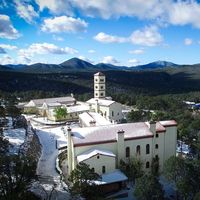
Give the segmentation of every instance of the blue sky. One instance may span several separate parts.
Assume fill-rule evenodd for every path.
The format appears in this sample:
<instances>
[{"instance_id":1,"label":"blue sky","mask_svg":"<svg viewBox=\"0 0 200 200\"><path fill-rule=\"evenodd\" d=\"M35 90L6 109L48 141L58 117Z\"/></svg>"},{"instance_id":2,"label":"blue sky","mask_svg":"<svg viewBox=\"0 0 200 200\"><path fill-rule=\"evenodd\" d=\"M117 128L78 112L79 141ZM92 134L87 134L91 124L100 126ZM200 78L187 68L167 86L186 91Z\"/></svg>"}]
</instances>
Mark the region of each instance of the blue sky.
<instances>
[{"instance_id":1,"label":"blue sky","mask_svg":"<svg viewBox=\"0 0 200 200\"><path fill-rule=\"evenodd\" d=\"M180 64L191 64L200 63L200 2L193 0L147 0L45 0L0 0L0 64L31 64L40 62L45 63L61 63L73 57L77 57L93 63L94 64L101 62L119 65L133 66L147 63L159 60L164 60Z\"/></svg>"}]
</instances>

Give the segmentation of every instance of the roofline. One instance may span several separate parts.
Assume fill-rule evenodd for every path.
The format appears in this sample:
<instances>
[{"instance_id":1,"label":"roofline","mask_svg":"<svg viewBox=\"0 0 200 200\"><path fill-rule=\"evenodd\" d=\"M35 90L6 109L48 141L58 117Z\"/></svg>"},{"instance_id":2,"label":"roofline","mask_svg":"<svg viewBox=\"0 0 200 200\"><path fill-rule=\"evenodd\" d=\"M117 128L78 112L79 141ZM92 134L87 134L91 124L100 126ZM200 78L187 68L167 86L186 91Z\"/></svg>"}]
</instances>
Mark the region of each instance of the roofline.
<instances>
[{"instance_id":1,"label":"roofline","mask_svg":"<svg viewBox=\"0 0 200 200\"><path fill-rule=\"evenodd\" d=\"M91 156L89 158L87 158L79 162L82 162L91 158L94 157L99 154L99 155L108 156L108 157L113 157L114 159L116 159L116 155L115 156L111 156L111 155L105 155L101 153L96 153L95 155ZM77 158L78 156L76 156L76 159L78 160ZM80 155L79 155L80 156Z\"/></svg>"},{"instance_id":2,"label":"roofline","mask_svg":"<svg viewBox=\"0 0 200 200\"><path fill-rule=\"evenodd\" d=\"M77 147L86 146L99 144L112 143L117 142L117 140L115 139L113 140L102 141L90 142L82 143L74 144L74 147ZM153 138L153 135L149 135L145 136L140 136L127 138L123 139L126 141L131 140L135 140L149 138Z\"/></svg>"}]
</instances>

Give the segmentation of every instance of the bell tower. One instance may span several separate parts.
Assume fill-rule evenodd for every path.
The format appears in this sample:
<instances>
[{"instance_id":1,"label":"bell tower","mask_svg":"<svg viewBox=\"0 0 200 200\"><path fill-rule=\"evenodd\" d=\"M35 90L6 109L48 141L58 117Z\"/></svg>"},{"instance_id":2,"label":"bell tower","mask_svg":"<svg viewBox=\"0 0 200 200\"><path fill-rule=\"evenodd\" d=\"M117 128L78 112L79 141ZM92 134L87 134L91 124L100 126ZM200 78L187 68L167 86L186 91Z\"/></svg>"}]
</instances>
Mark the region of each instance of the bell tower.
<instances>
[{"instance_id":1,"label":"bell tower","mask_svg":"<svg viewBox=\"0 0 200 200\"><path fill-rule=\"evenodd\" d=\"M94 74L94 98L105 98L106 93L105 92L106 88L105 87L105 80L106 82L105 75L101 72L97 72L99 73Z\"/></svg>"}]
</instances>

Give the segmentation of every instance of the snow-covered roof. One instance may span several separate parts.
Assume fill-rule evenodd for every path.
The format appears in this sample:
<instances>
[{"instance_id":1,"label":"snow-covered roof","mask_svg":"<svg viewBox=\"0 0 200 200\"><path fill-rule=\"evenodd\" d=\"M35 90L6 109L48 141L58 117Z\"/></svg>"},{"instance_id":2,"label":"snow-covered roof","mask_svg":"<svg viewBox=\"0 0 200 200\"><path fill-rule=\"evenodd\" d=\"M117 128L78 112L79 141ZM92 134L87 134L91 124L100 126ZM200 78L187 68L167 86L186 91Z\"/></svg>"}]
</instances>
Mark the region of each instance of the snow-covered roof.
<instances>
[{"instance_id":1,"label":"snow-covered roof","mask_svg":"<svg viewBox=\"0 0 200 200\"><path fill-rule=\"evenodd\" d=\"M95 76L105 76L102 72L98 72L93 75Z\"/></svg>"},{"instance_id":2,"label":"snow-covered roof","mask_svg":"<svg viewBox=\"0 0 200 200\"><path fill-rule=\"evenodd\" d=\"M78 128L72 129L73 137L72 137L74 144L78 146L79 145L84 144L86 145L92 143L101 143L110 141L115 142L117 133L120 130L124 130L124 135L125 139L139 138L144 137L153 137L153 133L151 132L146 124L142 122L138 122L140 123L136 123L116 124L108 125L104 126L92 127Z\"/></svg>"},{"instance_id":3,"label":"snow-covered roof","mask_svg":"<svg viewBox=\"0 0 200 200\"><path fill-rule=\"evenodd\" d=\"M177 122L174 120L168 120L164 121L160 121L160 124L165 127L173 126L177 126Z\"/></svg>"},{"instance_id":4,"label":"snow-covered roof","mask_svg":"<svg viewBox=\"0 0 200 200\"><path fill-rule=\"evenodd\" d=\"M90 158L94 156L99 154L101 155L113 157L116 157L116 155L111 152L111 151L99 149L91 149L77 156L77 161L80 162L81 162Z\"/></svg>"},{"instance_id":5,"label":"snow-covered roof","mask_svg":"<svg viewBox=\"0 0 200 200\"><path fill-rule=\"evenodd\" d=\"M128 180L127 176L119 170L117 168L115 171L108 173L102 174L102 179L98 181L95 181L96 184L99 185L109 184L117 182L120 182Z\"/></svg>"},{"instance_id":6,"label":"snow-covered roof","mask_svg":"<svg viewBox=\"0 0 200 200\"><path fill-rule=\"evenodd\" d=\"M35 99L31 100L27 105L26 103L26 107L36 106L40 106L44 104L42 103L48 103L46 104L55 103L69 104L73 104L71 103L75 102L75 98L74 98L70 96L66 96L68 97L63 97L51 98L39 99Z\"/></svg>"},{"instance_id":7,"label":"snow-covered roof","mask_svg":"<svg viewBox=\"0 0 200 200\"><path fill-rule=\"evenodd\" d=\"M74 105L76 106L71 106L67 107L67 112L69 113L73 113L80 112L89 111L90 109L88 105Z\"/></svg>"},{"instance_id":8,"label":"snow-covered roof","mask_svg":"<svg viewBox=\"0 0 200 200\"><path fill-rule=\"evenodd\" d=\"M110 125L111 123L110 121L106 120L103 116L98 113L92 112L85 112L79 115L80 120L84 123L84 125L89 127L90 125L91 127L91 122L93 122L95 126Z\"/></svg>"},{"instance_id":9,"label":"snow-covered roof","mask_svg":"<svg viewBox=\"0 0 200 200\"><path fill-rule=\"evenodd\" d=\"M145 122L140 122L136 123L115 124L114 124L103 126L94 127L76 128L72 129L73 136L72 138L75 146L89 145L92 144L100 144L106 142L116 142L117 140L116 136L119 130L123 130L124 132L124 136L125 140L139 139L144 138L153 137L153 133L150 130L148 126ZM164 133L165 129L161 123L165 124L164 126L176 126L176 122L173 120L171 121L165 121L157 122L156 129L156 131L161 132L161 128L162 129Z\"/></svg>"},{"instance_id":10,"label":"snow-covered roof","mask_svg":"<svg viewBox=\"0 0 200 200\"><path fill-rule=\"evenodd\" d=\"M87 103L92 104L96 104L98 100L98 104L101 106L109 106L114 103L116 102L112 100L102 99L91 98L91 99L87 101Z\"/></svg>"}]
</instances>

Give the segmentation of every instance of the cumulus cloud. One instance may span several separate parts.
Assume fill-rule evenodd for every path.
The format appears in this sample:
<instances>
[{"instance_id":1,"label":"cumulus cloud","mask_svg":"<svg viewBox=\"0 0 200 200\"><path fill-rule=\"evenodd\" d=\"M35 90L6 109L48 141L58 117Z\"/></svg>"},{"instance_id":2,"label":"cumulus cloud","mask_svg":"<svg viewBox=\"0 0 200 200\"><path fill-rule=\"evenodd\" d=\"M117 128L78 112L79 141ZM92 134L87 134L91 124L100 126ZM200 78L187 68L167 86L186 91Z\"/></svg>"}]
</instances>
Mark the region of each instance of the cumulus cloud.
<instances>
[{"instance_id":1,"label":"cumulus cloud","mask_svg":"<svg viewBox=\"0 0 200 200\"><path fill-rule=\"evenodd\" d=\"M172 3L168 10L168 18L169 23L173 24L174 25L182 25L191 24L195 27L200 28L200 20L199 22L200 16L200 4L193 0L188 0L184 1L177 1L176 3Z\"/></svg>"},{"instance_id":2,"label":"cumulus cloud","mask_svg":"<svg viewBox=\"0 0 200 200\"><path fill-rule=\"evenodd\" d=\"M53 13L58 14L62 14L64 13L68 15L69 17L69 15L73 15L73 13L70 1L64 0L35 0L36 2L39 6L40 11L42 11L46 8L50 10Z\"/></svg>"},{"instance_id":3,"label":"cumulus cloud","mask_svg":"<svg viewBox=\"0 0 200 200\"><path fill-rule=\"evenodd\" d=\"M62 48L50 43L33 43L26 49L21 49L19 50L18 55L24 58L30 59L31 61L31 57L32 57L36 54L41 54L39 55L46 54L74 54L79 52L73 48L67 47Z\"/></svg>"},{"instance_id":4,"label":"cumulus cloud","mask_svg":"<svg viewBox=\"0 0 200 200\"><path fill-rule=\"evenodd\" d=\"M133 31L133 33L128 37L122 37L110 35L107 34L102 32L99 33L95 36L93 38L98 41L104 43L121 43L130 42L136 45L147 46L155 46L159 45L163 42L163 38L159 32L158 33L158 28L155 26L148 26L150 27L145 27L145 28L140 30L140 29ZM140 50L131 51L130 53L136 54L140 54L144 53L144 51L140 49Z\"/></svg>"},{"instance_id":5,"label":"cumulus cloud","mask_svg":"<svg viewBox=\"0 0 200 200\"><path fill-rule=\"evenodd\" d=\"M39 6L40 10L47 8L52 12L58 14L65 14L68 16L74 16L74 14L77 10L86 16L93 17L100 17L106 19L113 18L117 18L127 16L132 17L136 17L140 19L145 19L156 20L175 25L183 25L190 24L200 29L200 20L199 22L200 14L200 5L199 1L195 0L180 0L176 1L170 0L150 0L146 1L134 0L103 0L99 1L89 0L36 0L36 2Z\"/></svg>"},{"instance_id":6,"label":"cumulus cloud","mask_svg":"<svg viewBox=\"0 0 200 200\"><path fill-rule=\"evenodd\" d=\"M133 66L139 65L140 63L140 61L136 59L129 59L128 62L130 64Z\"/></svg>"},{"instance_id":7,"label":"cumulus cloud","mask_svg":"<svg viewBox=\"0 0 200 200\"><path fill-rule=\"evenodd\" d=\"M194 41L190 38L185 38L184 43L184 44L188 46L192 44L193 42Z\"/></svg>"},{"instance_id":8,"label":"cumulus cloud","mask_svg":"<svg viewBox=\"0 0 200 200\"><path fill-rule=\"evenodd\" d=\"M92 59L87 58L84 56L79 56L78 58L85 61L93 64L95 62L91 60Z\"/></svg>"},{"instance_id":9,"label":"cumulus cloud","mask_svg":"<svg viewBox=\"0 0 200 200\"><path fill-rule=\"evenodd\" d=\"M0 64L2 65L11 64L15 64L16 63L14 59L13 59L8 55L4 55L4 56L0 58Z\"/></svg>"},{"instance_id":10,"label":"cumulus cloud","mask_svg":"<svg viewBox=\"0 0 200 200\"><path fill-rule=\"evenodd\" d=\"M0 54L6 54L6 52L1 46L0 49Z\"/></svg>"},{"instance_id":11,"label":"cumulus cloud","mask_svg":"<svg viewBox=\"0 0 200 200\"><path fill-rule=\"evenodd\" d=\"M16 50L17 48L17 46L6 44L0 44L0 47L4 49L12 50Z\"/></svg>"},{"instance_id":12,"label":"cumulus cloud","mask_svg":"<svg viewBox=\"0 0 200 200\"><path fill-rule=\"evenodd\" d=\"M102 63L112 64L115 65L121 63L119 61L112 56L105 56L102 61Z\"/></svg>"},{"instance_id":13,"label":"cumulus cloud","mask_svg":"<svg viewBox=\"0 0 200 200\"><path fill-rule=\"evenodd\" d=\"M149 26L151 27L146 27L142 30L138 30L134 31L130 37L130 39L133 44L145 46L154 46L159 45L163 42L163 38L158 31L157 27L155 26Z\"/></svg>"},{"instance_id":14,"label":"cumulus cloud","mask_svg":"<svg viewBox=\"0 0 200 200\"><path fill-rule=\"evenodd\" d=\"M37 12L35 11L33 6L30 4L29 4L25 1L21 1L15 0L17 14L22 18L29 23L32 23L34 18L38 17L39 16Z\"/></svg>"},{"instance_id":15,"label":"cumulus cloud","mask_svg":"<svg viewBox=\"0 0 200 200\"><path fill-rule=\"evenodd\" d=\"M89 52L87 53L92 53L90 54L97 52L95 50L91 49L87 51Z\"/></svg>"},{"instance_id":16,"label":"cumulus cloud","mask_svg":"<svg viewBox=\"0 0 200 200\"><path fill-rule=\"evenodd\" d=\"M105 43L122 43L127 42L127 38L115 36L106 34L106 33L101 32L99 33L95 36L94 35L94 39L100 42Z\"/></svg>"},{"instance_id":17,"label":"cumulus cloud","mask_svg":"<svg viewBox=\"0 0 200 200\"><path fill-rule=\"evenodd\" d=\"M129 51L129 54L133 54L137 55L144 54L144 50L142 49L135 49L137 50L133 50Z\"/></svg>"},{"instance_id":18,"label":"cumulus cloud","mask_svg":"<svg viewBox=\"0 0 200 200\"><path fill-rule=\"evenodd\" d=\"M80 19L81 18L76 18L64 16L59 16L61 17L57 17L46 19L44 20L44 24L42 25L41 30L45 32L58 33L63 32L72 33L81 32L85 31L88 25L85 21Z\"/></svg>"},{"instance_id":19,"label":"cumulus cloud","mask_svg":"<svg viewBox=\"0 0 200 200\"><path fill-rule=\"evenodd\" d=\"M59 36L53 35L53 39L57 41L64 41L64 38L63 38Z\"/></svg>"},{"instance_id":20,"label":"cumulus cloud","mask_svg":"<svg viewBox=\"0 0 200 200\"><path fill-rule=\"evenodd\" d=\"M14 28L10 20L9 16L5 15L0 15L0 38L12 39L16 39L20 37L20 35L18 31Z\"/></svg>"}]
</instances>

